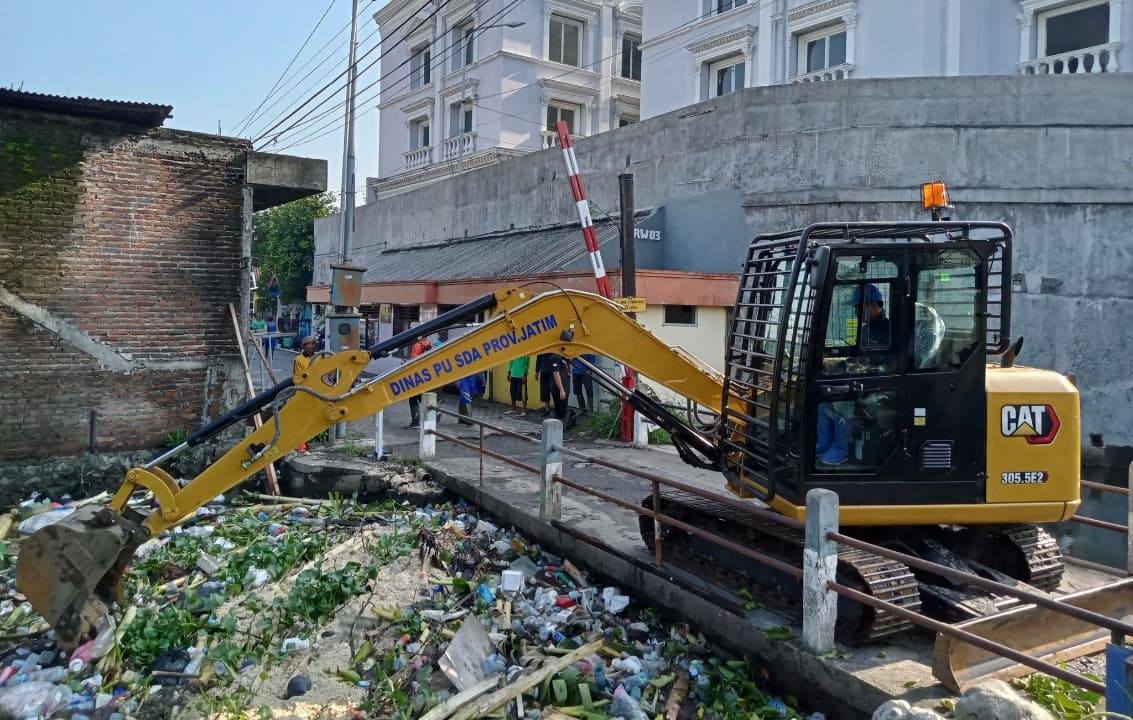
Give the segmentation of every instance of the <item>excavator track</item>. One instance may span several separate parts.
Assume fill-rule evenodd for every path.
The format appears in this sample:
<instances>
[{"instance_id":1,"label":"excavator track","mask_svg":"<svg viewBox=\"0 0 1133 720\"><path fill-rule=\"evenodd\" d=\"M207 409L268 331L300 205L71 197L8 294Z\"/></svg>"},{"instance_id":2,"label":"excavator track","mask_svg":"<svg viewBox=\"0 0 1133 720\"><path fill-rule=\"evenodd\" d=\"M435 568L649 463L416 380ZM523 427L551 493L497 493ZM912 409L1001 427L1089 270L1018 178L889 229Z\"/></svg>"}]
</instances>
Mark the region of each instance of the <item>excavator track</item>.
<instances>
[{"instance_id":1,"label":"excavator track","mask_svg":"<svg viewBox=\"0 0 1133 720\"><path fill-rule=\"evenodd\" d=\"M1027 566L1028 577L1020 578L1034 587L1047 592L1053 592L1059 588L1065 568L1060 547L1055 537L1045 530L1035 525L1016 525L996 528L996 532L1002 535L1022 552Z\"/></svg>"},{"instance_id":2,"label":"excavator track","mask_svg":"<svg viewBox=\"0 0 1133 720\"><path fill-rule=\"evenodd\" d=\"M801 585L797 580L696 537L667 527L662 538L663 559L710 581L736 592L746 589L766 606L774 610L796 613L801 605ZM804 533L758 515L682 491L670 490L661 494L662 511L667 515L801 567L805 539ZM839 548L838 580L905 609L919 611L921 603L917 580L907 566L857 549ZM899 616L842 599L836 635L846 644L860 644L910 630L913 624ZM652 550L655 539L653 520L641 515L640 533L647 546ZM650 496L641 501L644 507L652 509L654 499Z\"/></svg>"}]
</instances>

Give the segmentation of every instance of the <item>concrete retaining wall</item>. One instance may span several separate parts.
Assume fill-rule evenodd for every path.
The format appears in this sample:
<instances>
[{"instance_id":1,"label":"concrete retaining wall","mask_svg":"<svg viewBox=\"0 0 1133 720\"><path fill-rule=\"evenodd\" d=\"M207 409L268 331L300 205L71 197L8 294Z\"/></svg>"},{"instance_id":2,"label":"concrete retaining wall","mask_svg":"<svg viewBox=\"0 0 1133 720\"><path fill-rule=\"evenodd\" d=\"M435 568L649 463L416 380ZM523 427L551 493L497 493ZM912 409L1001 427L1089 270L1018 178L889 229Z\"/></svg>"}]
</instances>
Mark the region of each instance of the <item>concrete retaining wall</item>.
<instances>
[{"instance_id":1,"label":"concrete retaining wall","mask_svg":"<svg viewBox=\"0 0 1133 720\"><path fill-rule=\"evenodd\" d=\"M1026 284L1015 299L1015 334L1028 336L1022 362L1074 374L1083 393L1083 435L1096 434L1104 445L1133 446L1133 387L1127 359L1132 341L1123 330L1133 318L1133 250L1126 234L1133 225L1133 125L1130 121L1133 76L1026 76L868 80L749 89L577 142L577 155L591 198L605 209L617 207L617 176L630 154L639 208L727 190L741 191L748 235L835 219L910 219L920 217L916 188L927 179L948 180L959 217L1004 220L1016 230L1015 270ZM571 221L575 212L558 151L543 151L358 209L355 261L365 266L385 242L388 248L459 238L512 227L531 227ZM336 248L337 218L317 223L317 254ZM735 271L742 258L720 254L721 271ZM704 244L735 244L706 230ZM316 283L329 278L324 262L316 268Z\"/></svg>"}]
</instances>

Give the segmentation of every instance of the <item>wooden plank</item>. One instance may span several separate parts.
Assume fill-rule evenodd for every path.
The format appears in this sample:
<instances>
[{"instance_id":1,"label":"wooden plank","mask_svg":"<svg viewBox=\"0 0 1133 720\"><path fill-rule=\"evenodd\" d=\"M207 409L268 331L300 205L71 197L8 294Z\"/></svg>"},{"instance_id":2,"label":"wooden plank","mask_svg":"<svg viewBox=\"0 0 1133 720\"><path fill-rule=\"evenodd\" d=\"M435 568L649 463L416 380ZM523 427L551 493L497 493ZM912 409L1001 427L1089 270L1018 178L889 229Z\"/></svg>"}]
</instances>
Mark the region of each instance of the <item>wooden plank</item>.
<instances>
[{"instance_id":1,"label":"wooden plank","mask_svg":"<svg viewBox=\"0 0 1133 720\"><path fill-rule=\"evenodd\" d=\"M1040 659L1056 664L1101 651L1110 640L1109 631L1089 623L1052 610L1031 605L1025 605L999 614L959 623L958 627ZM953 692L961 693L973 685L990 678L1005 679L1030 674L1033 670L952 637L938 634L935 642L933 668L934 676ZM1133 621L1133 577L1059 597L1061 601L1128 622Z\"/></svg>"},{"instance_id":2,"label":"wooden plank","mask_svg":"<svg viewBox=\"0 0 1133 720\"><path fill-rule=\"evenodd\" d=\"M237 345L243 366L249 397L256 397L256 392L250 369L249 362L244 347L245 341L234 305L230 303L228 304L237 340ZM265 468L267 475L269 492L273 495L278 496L280 492L276 471L273 463L269 463ZM258 412L252 416L257 429L262 426L262 421Z\"/></svg>"}]
</instances>

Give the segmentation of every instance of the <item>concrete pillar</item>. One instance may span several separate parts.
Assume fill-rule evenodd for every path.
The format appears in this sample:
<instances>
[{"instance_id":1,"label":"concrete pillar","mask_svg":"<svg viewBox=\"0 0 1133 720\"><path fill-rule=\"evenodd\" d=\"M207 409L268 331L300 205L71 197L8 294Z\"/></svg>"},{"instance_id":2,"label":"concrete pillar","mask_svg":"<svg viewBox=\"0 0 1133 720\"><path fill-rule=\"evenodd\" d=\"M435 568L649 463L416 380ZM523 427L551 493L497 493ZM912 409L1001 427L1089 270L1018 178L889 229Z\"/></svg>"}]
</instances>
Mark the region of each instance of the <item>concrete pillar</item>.
<instances>
[{"instance_id":1,"label":"concrete pillar","mask_svg":"<svg viewBox=\"0 0 1133 720\"><path fill-rule=\"evenodd\" d=\"M618 75L620 56L614 54L614 41L616 34L614 19L614 9L612 5L604 4L601 9L599 19L594 29L598 36L598 49L597 56L599 64L596 69L601 74L599 80L599 99L595 133L610 130L614 104L612 88L612 78Z\"/></svg>"},{"instance_id":2,"label":"concrete pillar","mask_svg":"<svg viewBox=\"0 0 1133 720\"><path fill-rule=\"evenodd\" d=\"M649 436L649 424L641 414L635 410L633 420L633 446L639 448L644 448L648 447Z\"/></svg>"},{"instance_id":3,"label":"concrete pillar","mask_svg":"<svg viewBox=\"0 0 1133 720\"><path fill-rule=\"evenodd\" d=\"M435 409L437 402L437 393L422 393L422 420L419 432L419 456L421 460L433 460L436 456L436 437L432 432L436 430L438 413Z\"/></svg>"},{"instance_id":4,"label":"concrete pillar","mask_svg":"<svg viewBox=\"0 0 1133 720\"><path fill-rule=\"evenodd\" d=\"M835 581L837 565L837 544L827 538L827 533L839 529L839 499L835 492L824 489L812 489L806 495L806 530L803 566L803 620L802 643L805 650L817 656L834 650L834 634L837 615L838 595L827 588L827 581Z\"/></svg>"},{"instance_id":5,"label":"concrete pillar","mask_svg":"<svg viewBox=\"0 0 1133 720\"><path fill-rule=\"evenodd\" d=\"M561 485L553 481L553 475L561 475L563 466L561 453L557 449L563 443L563 426L561 421L554 418L543 420L541 440L541 478L539 502L539 516L541 522L548 523L553 520L559 520L561 515Z\"/></svg>"},{"instance_id":6,"label":"concrete pillar","mask_svg":"<svg viewBox=\"0 0 1133 720\"><path fill-rule=\"evenodd\" d=\"M1023 63L1032 59L1031 52L1031 36L1033 13L1024 10L1017 13L1017 19L1019 26L1020 33L1019 38L1019 63Z\"/></svg>"},{"instance_id":7,"label":"concrete pillar","mask_svg":"<svg viewBox=\"0 0 1133 720\"><path fill-rule=\"evenodd\" d=\"M769 86L776 79L774 75L774 50L778 42L774 36L773 3L764 2L759 5L759 19L756 49L755 75L750 82L750 86Z\"/></svg>"}]
</instances>

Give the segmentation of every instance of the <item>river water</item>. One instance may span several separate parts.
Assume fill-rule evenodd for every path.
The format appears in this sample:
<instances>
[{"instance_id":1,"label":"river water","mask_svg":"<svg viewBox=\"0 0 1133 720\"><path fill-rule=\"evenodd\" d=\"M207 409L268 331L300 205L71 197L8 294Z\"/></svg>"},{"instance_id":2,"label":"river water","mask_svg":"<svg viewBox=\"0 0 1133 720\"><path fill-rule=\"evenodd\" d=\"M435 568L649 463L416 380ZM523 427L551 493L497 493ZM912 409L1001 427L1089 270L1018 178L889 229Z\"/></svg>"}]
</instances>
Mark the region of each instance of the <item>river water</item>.
<instances>
[{"instance_id":1,"label":"river water","mask_svg":"<svg viewBox=\"0 0 1133 720\"><path fill-rule=\"evenodd\" d=\"M1071 521L1050 525L1048 529L1058 537L1064 553L1086 560L1124 569L1127 561L1127 535L1120 533ZM1129 505L1127 496L1082 487L1082 503L1078 515L1126 525L1129 519ZM1087 467L1083 469L1083 479L1098 483L1125 488L1128 482L1128 469L1124 467L1111 468Z\"/></svg>"}]
</instances>

